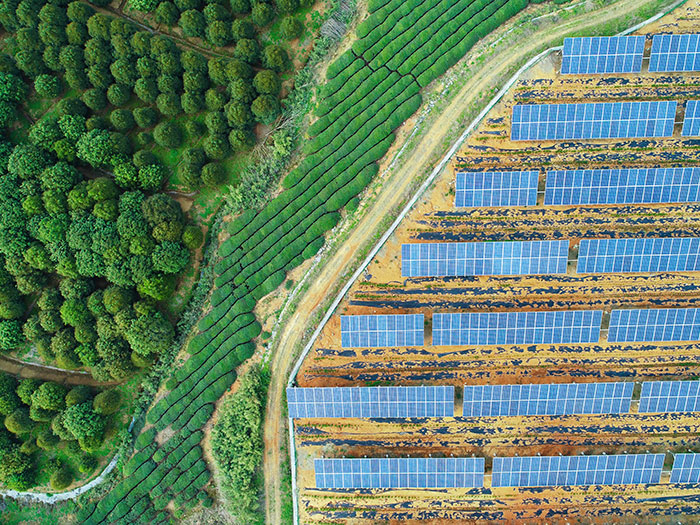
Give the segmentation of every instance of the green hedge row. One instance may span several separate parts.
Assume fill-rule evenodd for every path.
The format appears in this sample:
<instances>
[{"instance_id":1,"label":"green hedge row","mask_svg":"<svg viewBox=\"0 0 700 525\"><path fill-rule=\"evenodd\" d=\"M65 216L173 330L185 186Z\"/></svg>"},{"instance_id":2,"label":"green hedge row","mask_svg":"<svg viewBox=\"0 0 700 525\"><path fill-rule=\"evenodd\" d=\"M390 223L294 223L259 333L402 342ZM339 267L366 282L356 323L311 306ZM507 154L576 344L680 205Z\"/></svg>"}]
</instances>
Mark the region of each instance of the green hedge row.
<instances>
[{"instance_id":1,"label":"green hedge row","mask_svg":"<svg viewBox=\"0 0 700 525\"><path fill-rule=\"evenodd\" d=\"M178 506L196 498L210 477L197 444L201 438L199 430L211 416L215 402L236 379L235 368L252 354L261 328L253 313L256 302L282 284L288 271L317 253L323 244L325 234L338 223L340 210L366 187L378 171L377 163L394 143L394 131L419 108L421 102L420 89L441 74L483 37L526 6L528 0L413 0L369 0L370 16L358 26L358 42L328 67L327 82L320 91L316 122L309 128L311 139L305 144L303 161L283 181L285 190L258 213L246 211L227 226L230 238L220 246L210 312L198 323L198 333L188 345L189 359L174 374L178 384L149 410L146 420L158 430L170 428L176 435L161 446L152 446L154 431L137 440L137 452L126 465L131 474L97 505L85 508L80 517L85 523L116 523L149 507L151 516L174 498Z\"/></svg>"}]
</instances>

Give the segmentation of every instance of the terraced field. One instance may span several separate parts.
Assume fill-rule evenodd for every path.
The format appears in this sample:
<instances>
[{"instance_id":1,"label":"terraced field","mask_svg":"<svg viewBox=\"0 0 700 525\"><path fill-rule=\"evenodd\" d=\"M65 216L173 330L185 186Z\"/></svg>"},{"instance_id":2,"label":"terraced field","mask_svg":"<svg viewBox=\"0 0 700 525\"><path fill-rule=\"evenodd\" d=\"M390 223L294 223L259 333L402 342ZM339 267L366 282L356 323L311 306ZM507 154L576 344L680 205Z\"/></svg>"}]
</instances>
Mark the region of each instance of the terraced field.
<instances>
[{"instance_id":1,"label":"terraced field","mask_svg":"<svg viewBox=\"0 0 700 525\"><path fill-rule=\"evenodd\" d=\"M685 414L639 414L634 401L631 414L616 415L488 418L462 418L460 386L475 384L545 383L698 379L700 344L660 343L611 344L606 340L607 314L599 344L465 347L433 346L430 337L434 312L564 310L698 306L700 291L698 273L615 274L577 275L578 242L583 238L700 237L700 206L675 204L583 206L579 207L544 206L541 191L535 208L454 208L456 170L540 170L594 168L697 166L700 140L681 138L678 124L671 139L522 142L509 141L513 104L532 103L662 100L683 101L700 98L700 74L687 73L670 75L644 73L632 75L560 76L561 54L553 53L522 78L473 133L431 189L419 201L343 301L304 362L296 378L297 386L454 385L457 389L455 417L411 420L301 419L295 422L301 523L412 523L559 522L696 522L700 514L700 487L668 484L667 473L659 485L620 487L505 489L489 487L492 456L700 451L700 421ZM404 278L401 274L401 243L410 242L539 240L570 239L568 272L564 275L510 277ZM432 456L486 456L486 489L379 490L315 490L313 459L319 457L423 457ZM426 346L417 348L348 349L340 347L340 314L373 314L423 313L426 320ZM697 32L700 25L700 5L692 1L638 33Z\"/></svg>"}]
</instances>

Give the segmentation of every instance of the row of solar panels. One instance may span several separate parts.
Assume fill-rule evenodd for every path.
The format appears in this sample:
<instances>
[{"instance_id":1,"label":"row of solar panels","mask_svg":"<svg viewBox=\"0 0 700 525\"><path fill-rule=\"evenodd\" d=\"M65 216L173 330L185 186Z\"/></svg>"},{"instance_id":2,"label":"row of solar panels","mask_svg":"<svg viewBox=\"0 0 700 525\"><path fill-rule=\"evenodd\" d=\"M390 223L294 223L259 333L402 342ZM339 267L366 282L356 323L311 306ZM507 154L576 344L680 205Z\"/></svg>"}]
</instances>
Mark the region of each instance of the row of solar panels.
<instances>
[{"instance_id":1,"label":"row of solar panels","mask_svg":"<svg viewBox=\"0 0 700 525\"><path fill-rule=\"evenodd\" d=\"M608 382L602 383L528 384L512 385L473 385L464 387L463 417L542 416L612 414L630 413L634 384L629 382ZM287 388L288 413L290 418L355 418L386 419L454 417L454 386L404 386L400 387L349 387ZM638 413L682 413L700 412L700 381L657 381L642 383Z\"/></svg>"},{"instance_id":2,"label":"row of solar panels","mask_svg":"<svg viewBox=\"0 0 700 525\"><path fill-rule=\"evenodd\" d=\"M435 313L432 318L432 345L437 346L468 346L546 344L578 344L599 342L603 313L599 310L562 311ZM646 342L677 342L700 341L700 308L613 310L610 316L607 341L611 343ZM368 348L421 346L425 344L423 314L382 314L378 315L341 315L341 347L346 348Z\"/></svg>"},{"instance_id":3,"label":"row of solar panels","mask_svg":"<svg viewBox=\"0 0 700 525\"><path fill-rule=\"evenodd\" d=\"M548 241L453 242L421 243L407 243L402 245L401 256L402 277L450 277L567 274L569 240ZM584 239L580 241L576 270L578 274L612 273L700 272L700 238L696 237L679 238Z\"/></svg>"},{"instance_id":4,"label":"row of solar panels","mask_svg":"<svg viewBox=\"0 0 700 525\"><path fill-rule=\"evenodd\" d=\"M585 37L565 38L562 56L562 74L641 73L646 36L624 36L622 37ZM649 72L681 72L700 71L700 34L664 34L653 36L649 67Z\"/></svg>"},{"instance_id":5,"label":"row of solar panels","mask_svg":"<svg viewBox=\"0 0 700 525\"><path fill-rule=\"evenodd\" d=\"M513 107L511 130L511 140L516 141L539 140L608 139L633 138L655 138L672 137L674 129L677 101L632 101L630 102L605 102L570 104L520 104ZM700 100L691 100L686 103L681 136L686 137L695 137L700 135Z\"/></svg>"},{"instance_id":6,"label":"row of solar panels","mask_svg":"<svg viewBox=\"0 0 700 525\"><path fill-rule=\"evenodd\" d=\"M484 488L485 458L352 458L334 459L316 458L314 464L316 489L403 489L444 488ZM660 484L665 454L624 454L619 455L505 457L494 457L491 475L491 487L545 487L635 484ZM683 453L675 455L670 477L670 483L700 483L700 454Z\"/></svg>"},{"instance_id":7,"label":"row of solar panels","mask_svg":"<svg viewBox=\"0 0 700 525\"><path fill-rule=\"evenodd\" d=\"M591 169L547 171L544 199L544 205L582 205L683 203L700 202L700 166L671 168ZM456 173L456 184L455 207L536 206L540 172L532 171L489 171Z\"/></svg>"}]
</instances>

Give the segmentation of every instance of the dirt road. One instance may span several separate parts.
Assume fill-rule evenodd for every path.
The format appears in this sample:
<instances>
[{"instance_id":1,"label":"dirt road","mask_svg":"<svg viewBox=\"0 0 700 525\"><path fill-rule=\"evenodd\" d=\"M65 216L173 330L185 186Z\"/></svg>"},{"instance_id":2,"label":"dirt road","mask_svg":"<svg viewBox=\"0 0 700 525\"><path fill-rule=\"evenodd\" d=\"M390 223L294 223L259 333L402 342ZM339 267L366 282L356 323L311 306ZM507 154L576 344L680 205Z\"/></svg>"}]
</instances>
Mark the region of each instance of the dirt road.
<instances>
[{"instance_id":1,"label":"dirt road","mask_svg":"<svg viewBox=\"0 0 700 525\"><path fill-rule=\"evenodd\" d=\"M309 330L308 321L316 308L325 301L330 290L335 289L350 265L358 256L358 250L371 242L386 216L403 205L410 197L408 191L420 180L426 177L449 146L445 143L459 118L465 111L479 101L484 105L489 101L480 99L484 94L502 85L517 67L544 47L554 46L566 35L573 32L583 33L655 3L655 0L620 0L613 5L557 23L543 21L542 26L530 35L515 42L506 37L499 40L495 48L498 52L479 64L480 68L422 133L420 140L406 155L401 165L388 174L378 195L345 243L327 260L304 295L299 298L297 309L283 327L272 354L271 367L272 375L268 398L264 431L265 446L264 465L267 523L276 525L281 522L280 468L284 461L283 450L285 435L285 423L282 413L283 395L289 372L293 368L296 346Z\"/></svg>"},{"instance_id":2,"label":"dirt road","mask_svg":"<svg viewBox=\"0 0 700 525\"><path fill-rule=\"evenodd\" d=\"M108 386L119 384L117 381L112 381L103 383L95 380L89 373L85 372L65 370L53 367L23 362L5 355L0 355L0 371L2 371L23 378L41 379L45 381L52 381L66 385Z\"/></svg>"}]
</instances>

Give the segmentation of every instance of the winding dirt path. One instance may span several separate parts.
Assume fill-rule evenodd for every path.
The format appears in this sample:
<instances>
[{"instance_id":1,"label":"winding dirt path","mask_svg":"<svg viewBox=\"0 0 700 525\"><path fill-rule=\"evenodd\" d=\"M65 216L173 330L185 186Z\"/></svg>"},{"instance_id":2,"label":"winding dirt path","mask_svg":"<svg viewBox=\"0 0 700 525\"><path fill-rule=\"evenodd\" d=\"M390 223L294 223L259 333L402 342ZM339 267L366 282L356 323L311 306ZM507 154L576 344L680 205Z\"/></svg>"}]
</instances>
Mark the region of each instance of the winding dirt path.
<instances>
[{"instance_id":1,"label":"winding dirt path","mask_svg":"<svg viewBox=\"0 0 700 525\"><path fill-rule=\"evenodd\" d=\"M121 383L117 381L103 382L96 381L88 372L64 370L59 368L24 362L20 360L4 355L0 354L0 371L2 371L23 378L27 378L38 379L46 381L52 381L66 385L84 385L96 387L97 386L113 386Z\"/></svg>"},{"instance_id":2,"label":"winding dirt path","mask_svg":"<svg viewBox=\"0 0 700 525\"><path fill-rule=\"evenodd\" d=\"M305 294L298 299L296 311L283 326L271 359L271 383L269 388L264 427L265 452L264 461L266 520L268 524L279 524L281 520L281 467L284 461L285 420L282 409L284 392L289 374L294 364L295 351L299 343L309 331L308 321L318 306L328 299L328 293L340 284L350 266L358 256L358 250L371 242L388 214L398 209L410 198L409 191L416 182L425 178L449 147L445 142L457 119L468 108L480 100L481 95L503 84L514 69L543 48L554 46L565 36L573 32L583 32L605 24L654 3L654 0L619 0L615 4L571 18L558 25L546 24L514 47L506 38L495 44L504 50L491 56L460 90L452 100L421 134L420 140L406 155L401 165L390 173L372 204L348 238L324 264Z\"/></svg>"}]
</instances>

